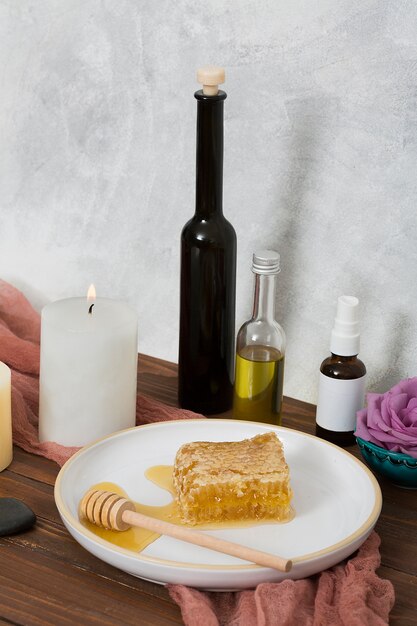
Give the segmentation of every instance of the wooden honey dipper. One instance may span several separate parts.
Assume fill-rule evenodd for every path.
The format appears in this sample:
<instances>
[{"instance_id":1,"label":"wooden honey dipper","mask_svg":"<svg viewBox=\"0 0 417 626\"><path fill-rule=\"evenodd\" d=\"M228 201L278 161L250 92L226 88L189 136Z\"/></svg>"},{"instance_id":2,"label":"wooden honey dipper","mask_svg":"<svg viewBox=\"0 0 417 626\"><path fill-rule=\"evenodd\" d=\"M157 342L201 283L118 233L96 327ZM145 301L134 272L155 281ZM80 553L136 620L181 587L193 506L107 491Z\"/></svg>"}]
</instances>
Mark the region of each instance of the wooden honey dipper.
<instances>
[{"instance_id":1,"label":"wooden honey dipper","mask_svg":"<svg viewBox=\"0 0 417 626\"><path fill-rule=\"evenodd\" d=\"M135 512L135 505L127 499L112 492L92 489L85 494L80 504L80 512L87 520L96 525L116 531L126 531L132 526L141 527L159 534L173 537L180 540L240 558L262 566L276 569L283 572L289 572L292 566L292 561L281 557L260 551L199 532Z\"/></svg>"}]
</instances>

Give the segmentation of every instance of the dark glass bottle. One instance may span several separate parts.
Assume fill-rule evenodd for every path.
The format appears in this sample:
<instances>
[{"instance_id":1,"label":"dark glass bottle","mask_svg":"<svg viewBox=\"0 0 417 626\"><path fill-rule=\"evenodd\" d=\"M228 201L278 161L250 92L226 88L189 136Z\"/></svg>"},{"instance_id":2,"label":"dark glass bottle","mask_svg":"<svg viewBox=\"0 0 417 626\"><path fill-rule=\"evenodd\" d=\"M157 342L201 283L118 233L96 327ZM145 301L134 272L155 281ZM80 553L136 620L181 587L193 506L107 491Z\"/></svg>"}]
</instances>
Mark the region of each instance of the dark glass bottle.
<instances>
[{"instance_id":1,"label":"dark glass bottle","mask_svg":"<svg viewBox=\"0 0 417 626\"><path fill-rule=\"evenodd\" d=\"M232 407L234 367L236 258L236 235L233 227L225 218L222 211L223 157L223 110L226 93L216 90L216 95L206 95L203 90L196 91L197 107L196 199L195 215L184 226L181 236L180 332L179 343L178 396L181 407L209 415L226 411Z\"/></svg>"},{"instance_id":2,"label":"dark glass bottle","mask_svg":"<svg viewBox=\"0 0 417 626\"><path fill-rule=\"evenodd\" d=\"M357 358L360 345L360 341L358 317L358 299L352 296L339 296L335 321L331 336L331 355L322 362L320 368L319 389L316 416L316 435L326 440L341 446L349 446L355 443L354 433L356 420L356 413L363 407L364 403L366 376L366 368L363 362Z\"/></svg>"},{"instance_id":3,"label":"dark glass bottle","mask_svg":"<svg viewBox=\"0 0 417 626\"><path fill-rule=\"evenodd\" d=\"M365 377L366 373L366 368L363 362L355 356L344 356L336 355L332 353L330 357L326 358L321 364L320 371L324 376L337 380L356 380ZM326 440L343 447L356 444L356 440L352 430L346 431L337 431L326 429L316 423L316 435Z\"/></svg>"}]
</instances>

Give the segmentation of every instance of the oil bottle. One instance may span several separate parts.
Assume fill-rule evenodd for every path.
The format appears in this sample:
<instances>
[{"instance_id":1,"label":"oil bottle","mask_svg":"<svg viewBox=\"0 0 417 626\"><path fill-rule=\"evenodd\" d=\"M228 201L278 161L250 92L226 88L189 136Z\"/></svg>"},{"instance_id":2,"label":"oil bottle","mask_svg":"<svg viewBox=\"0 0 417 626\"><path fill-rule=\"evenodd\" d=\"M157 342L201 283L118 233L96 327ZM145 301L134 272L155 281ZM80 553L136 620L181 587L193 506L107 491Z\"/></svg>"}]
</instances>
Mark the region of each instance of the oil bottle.
<instances>
[{"instance_id":1,"label":"oil bottle","mask_svg":"<svg viewBox=\"0 0 417 626\"><path fill-rule=\"evenodd\" d=\"M275 319L276 280L280 269L280 255L272 250L262 250L253 254L252 271L255 275L254 284L253 315L251 319L244 323L238 332L236 346L236 362L233 409L233 418L269 423L276 425L281 424L284 371L284 360L286 340L284 331Z\"/></svg>"}]
</instances>

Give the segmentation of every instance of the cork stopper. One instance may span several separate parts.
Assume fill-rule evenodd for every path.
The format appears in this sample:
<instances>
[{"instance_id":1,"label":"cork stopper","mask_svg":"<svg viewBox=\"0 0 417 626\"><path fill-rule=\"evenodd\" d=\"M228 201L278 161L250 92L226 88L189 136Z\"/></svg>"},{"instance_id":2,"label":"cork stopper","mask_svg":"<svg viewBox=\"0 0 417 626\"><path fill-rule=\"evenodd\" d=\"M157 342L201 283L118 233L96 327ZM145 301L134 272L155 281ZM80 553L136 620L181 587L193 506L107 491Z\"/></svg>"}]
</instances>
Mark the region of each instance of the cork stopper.
<instances>
[{"instance_id":1,"label":"cork stopper","mask_svg":"<svg viewBox=\"0 0 417 626\"><path fill-rule=\"evenodd\" d=\"M217 95L218 91L219 91L218 86L225 82L225 72L224 68L213 66L205 66L197 70L197 81L202 84L203 90L204 95L213 96Z\"/></svg>"}]
</instances>

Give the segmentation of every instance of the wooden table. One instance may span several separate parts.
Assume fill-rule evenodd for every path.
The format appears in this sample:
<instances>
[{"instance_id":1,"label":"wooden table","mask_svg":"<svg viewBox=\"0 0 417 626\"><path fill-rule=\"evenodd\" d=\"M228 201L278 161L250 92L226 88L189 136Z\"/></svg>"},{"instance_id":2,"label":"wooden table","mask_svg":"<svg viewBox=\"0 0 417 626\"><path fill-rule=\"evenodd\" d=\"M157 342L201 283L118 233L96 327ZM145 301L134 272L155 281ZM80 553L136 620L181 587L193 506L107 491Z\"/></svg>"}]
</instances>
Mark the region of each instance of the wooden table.
<instances>
[{"instance_id":1,"label":"wooden table","mask_svg":"<svg viewBox=\"0 0 417 626\"><path fill-rule=\"evenodd\" d=\"M77 544L66 531L59 517L53 498L53 485L59 469L55 463L15 448L13 464L0 475L0 495L17 497L25 501L36 513L38 520L36 526L28 532L0 539L0 624L61 626L70 625L120 625L124 624L162 626L182 623L180 610L170 599L164 587L144 581L124 573L95 558ZM381 480L384 503L382 513L376 528L381 537L382 566L379 571L380 575L392 581L396 592L396 603L390 617L393 625L416 626L417 619L417 492L398 489ZM176 406L176 365L152 358L139 355L138 390L171 406ZM315 406L287 398L284 404L283 425L310 433L314 431ZM358 450L354 447L350 451L359 457Z\"/></svg>"}]
</instances>

